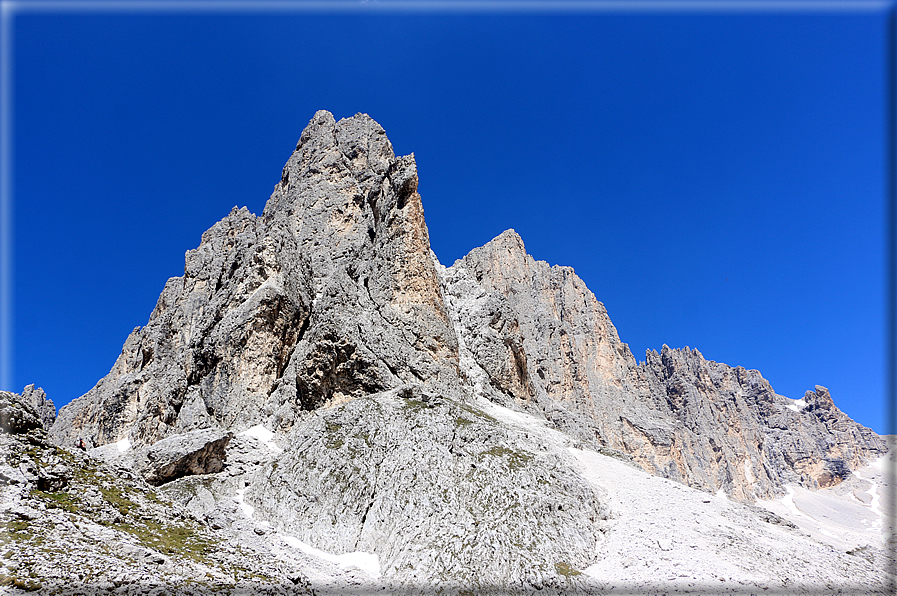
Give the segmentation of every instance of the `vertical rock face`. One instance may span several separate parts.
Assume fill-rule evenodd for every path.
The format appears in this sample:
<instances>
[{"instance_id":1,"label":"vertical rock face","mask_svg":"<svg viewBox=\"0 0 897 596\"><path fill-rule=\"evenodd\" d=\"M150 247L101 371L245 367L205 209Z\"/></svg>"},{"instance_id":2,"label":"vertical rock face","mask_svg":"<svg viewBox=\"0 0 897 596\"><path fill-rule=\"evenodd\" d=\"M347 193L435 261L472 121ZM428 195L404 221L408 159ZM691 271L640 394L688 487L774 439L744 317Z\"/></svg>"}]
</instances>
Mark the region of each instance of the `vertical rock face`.
<instances>
[{"instance_id":1,"label":"vertical rock face","mask_svg":"<svg viewBox=\"0 0 897 596\"><path fill-rule=\"evenodd\" d=\"M173 434L211 426L230 428L265 421L284 431L306 410L418 380L443 385L457 384L457 343L444 307L417 188L417 175L413 156L396 158L382 128L363 113L337 123L329 112L319 111L302 134L261 217L237 208L203 235L200 246L186 254L184 276L168 281L146 326L133 330L111 372L88 393L62 410L51 435L62 444L73 445L82 437L95 446L127 438L136 445L148 445Z\"/></svg>"},{"instance_id":2,"label":"vertical rock face","mask_svg":"<svg viewBox=\"0 0 897 596\"><path fill-rule=\"evenodd\" d=\"M568 581L591 563L613 515L600 489L584 479L568 448L577 445L631 460L649 472L741 500L772 497L788 482L815 489L836 484L864 461L886 451L884 440L841 413L822 386L795 401L777 395L760 373L707 360L695 349L649 351L640 365L619 337L604 306L569 267L551 266L528 255L520 237L511 229L445 269L431 253L413 156L396 157L383 129L364 113L339 121L321 110L302 133L261 216L237 208L202 235L199 247L186 253L184 275L168 280L146 325L132 331L111 371L90 392L56 412L41 390L26 388L22 408L0 394L0 426L13 433L50 425L55 442L73 447L82 437L88 445L128 460L155 485L186 475L224 473L224 501L239 497L266 522L319 548L341 554L361 550L376 554L385 573L408 581L455 580L484 588L488 585L568 591ZM278 437L264 456L227 467L227 445L242 433ZM537 415L506 412L489 401ZM546 421L555 428L531 432Z\"/></svg>"},{"instance_id":3,"label":"vertical rock face","mask_svg":"<svg viewBox=\"0 0 897 596\"><path fill-rule=\"evenodd\" d=\"M515 329L519 328L520 344L513 357L521 362L514 367L522 378L515 381L515 387L529 387L542 403L562 405L569 410L583 415L601 426L607 405L619 410L629 373L637 365L626 344L622 343L603 306L570 267L550 267L543 261L536 261L526 253L522 239L511 229L482 247L475 249L450 269L465 271L481 288L507 304L508 310L500 315L483 314L509 323ZM494 324L482 316L467 325L467 344L477 344L482 327ZM522 399L529 397L518 389L515 396Z\"/></svg>"},{"instance_id":4,"label":"vertical rock face","mask_svg":"<svg viewBox=\"0 0 897 596\"><path fill-rule=\"evenodd\" d=\"M327 402L372 393L413 381L426 381L443 385L457 383L457 344L444 304L430 249L413 156L396 157L381 126L363 114L336 123L329 112L318 112L304 131L261 218L268 225L286 226L310 266L315 295L308 330L293 356L275 398L287 406L281 418L287 422L294 414L289 403L311 410Z\"/></svg>"},{"instance_id":5,"label":"vertical rock face","mask_svg":"<svg viewBox=\"0 0 897 596\"><path fill-rule=\"evenodd\" d=\"M809 488L823 488L839 482L850 469L886 451L885 441L869 429L857 424L835 407L826 389L818 386L804 397L805 406L776 394L759 372L705 360L698 350L672 350L665 346L660 353L649 351L645 362L636 372L640 390L654 399L654 407L666 417L675 421L673 433L661 440L644 431L641 444L630 444L628 450L650 471L659 471L659 463L668 458L666 475L709 490L721 488L737 499L770 498L786 483L796 483ZM651 444L655 455L654 470L641 453L652 451Z\"/></svg>"},{"instance_id":6,"label":"vertical rock face","mask_svg":"<svg viewBox=\"0 0 897 596\"><path fill-rule=\"evenodd\" d=\"M62 409L50 435L63 445L74 445L80 437L95 446L127 438L136 445L148 445L173 434L211 426L229 427L261 417L308 320L312 299L311 275L308 261L300 255L295 238L282 226L264 226L251 212L235 209L203 235L200 247L186 253L184 276L168 280L146 326L132 331L110 373L85 395Z\"/></svg>"},{"instance_id":7,"label":"vertical rock face","mask_svg":"<svg viewBox=\"0 0 897 596\"><path fill-rule=\"evenodd\" d=\"M49 430L55 421L56 417L56 409L52 401L48 399L42 388L35 388L32 384L25 387L21 395L24 401L32 406L37 413L41 421L44 430Z\"/></svg>"},{"instance_id":8,"label":"vertical rock face","mask_svg":"<svg viewBox=\"0 0 897 596\"><path fill-rule=\"evenodd\" d=\"M735 499L770 498L788 481L815 489L835 484L861 462L885 452L885 441L835 408L826 389L819 387L799 402L778 396L759 372L705 360L696 349L648 351L645 364L637 365L626 344L621 342L605 308L570 268L553 266L529 257L519 236L511 229L452 265L444 274L445 293L454 316L466 377L487 379L495 400L505 395L532 406L567 433L629 454L646 470L711 492L722 490Z\"/></svg>"}]
</instances>

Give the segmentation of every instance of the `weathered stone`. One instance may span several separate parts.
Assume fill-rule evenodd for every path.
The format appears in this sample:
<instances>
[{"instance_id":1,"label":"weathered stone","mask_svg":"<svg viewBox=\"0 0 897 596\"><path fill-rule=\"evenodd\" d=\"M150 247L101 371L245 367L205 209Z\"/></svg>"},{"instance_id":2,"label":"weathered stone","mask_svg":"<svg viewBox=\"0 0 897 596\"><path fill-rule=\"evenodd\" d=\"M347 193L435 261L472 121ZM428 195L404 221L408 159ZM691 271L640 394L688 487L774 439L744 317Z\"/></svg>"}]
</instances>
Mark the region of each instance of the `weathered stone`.
<instances>
[{"instance_id":1,"label":"weathered stone","mask_svg":"<svg viewBox=\"0 0 897 596\"><path fill-rule=\"evenodd\" d=\"M45 433L37 427L26 434L0 433L0 462L18 462L32 480L0 484L0 545L4 553L0 565L4 594L48 593L61 594L104 594L123 593L141 595L180 594L198 596L212 592L226 594L313 594L307 578L295 557L286 557L251 531L242 533L238 530L215 531L194 519L184 508L152 490L140 477L106 464L77 449L71 451L48 445L36 450L30 433ZM66 484L40 484L43 479L59 478L64 467ZM289 590L276 588L288 584Z\"/></svg>"},{"instance_id":2,"label":"weathered stone","mask_svg":"<svg viewBox=\"0 0 897 596\"><path fill-rule=\"evenodd\" d=\"M88 454L73 450L77 465L54 461L44 428L52 418L42 391L26 388L27 399L0 396L0 423L12 433L0 442L16 440L16 459L0 465L0 484L20 499L34 489L79 494L77 506L99 509L91 520L78 518L93 538L131 519L129 501L110 483L84 487L85 463L100 457L141 496L158 484L158 495L172 501L174 514L255 550L243 567L305 586L297 569L311 569L321 577L340 577L336 592L361 585L413 593L514 590L558 594L610 587L588 582L581 570L596 566L637 575L645 552L681 557L683 526L674 511L630 544L615 534L614 504L605 492L619 475L649 488L696 517L724 502L636 469L745 502L780 495L786 483L816 489L835 486L866 461L885 452L884 440L840 413L822 386L797 401L778 396L758 372L714 362L692 349L649 351L640 365L620 339L604 306L569 267L553 267L528 255L520 237L511 229L445 269L431 253L413 156L396 157L382 127L364 114L338 121L322 110L306 126L261 216L236 208L204 234L198 247L186 253L184 275L167 281L147 324L132 331L111 371L90 392L61 409L49 432L63 447L87 442ZM774 577L751 566L773 535L788 543L787 559L809 547L779 516L733 503L719 514L744 528L764 526L756 543L746 528L735 551L760 578ZM140 547L118 577L179 578L176 558ZM821 559L800 569L829 578L872 577L868 561L813 549ZM355 554L372 563L365 579L341 558ZM627 550L619 566L603 545L610 541ZM271 572L271 556L302 563ZM652 496L616 491L647 506ZM65 568L77 578L84 570L76 565Z\"/></svg>"},{"instance_id":3,"label":"weathered stone","mask_svg":"<svg viewBox=\"0 0 897 596\"><path fill-rule=\"evenodd\" d=\"M787 481L818 489L838 483L854 468L886 451L884 440L838 411L824 387L805 394L803 411L775 393L759 372L705 360L698 350L673 350L664 345L662 352L648 351L645 362L637 366L626 344L621 342L603 306L569 267L552 267L527 255L520 237L510 229L449 267L442 276L460 342L462 367L469 377L487 379L523 405L528 404L562 430L575 437L630 454L645 470L713 492L723 489L732 498L750 500L778 495ZM486 371L498 372L508 368L510 350L499 349L495 329L514 329L503 345L518 345L522 363L514 367L520 377L512 383L495 383ZM494 400L494 392L482 390L482 382L476 387Z\"/></svg>"},{"instance_id":4,"label":"weathered stone","mask_svg":"<svg viewBox=\"0 0 897 596\"><path fill-rule=\"evenodd\" d=\"M41 421L44 430L49 430L55 421L56 415L56 409L52 401L48 399L42 388L35 388L32 383L24 388L21 395L24 401L30 404L37 413Z\"/></svg>"},{"instance_id":5,"label":"weathered stone","mask_svg":"<svg viewBox=\"0 0 897 596\"><path fill-rule=\"evenodd\" d=\"M398 581L430 577L525 589L532 568L551 568L561 559L578 568L589 566L594 545L600 540L609 511L597 493L571 469L571 462L522 434L506 428L490 415L456 400L415 387L363 397L324 412L293 429L289 440L294 447L256 473L244 496L257 512L279 529L327 552L345 553L357 550L377 554L382 569Z\"/></svg>"},{"instance_id":6,"label":"weathered stone","mask_svg":"<svg viewBox=\"0 0 897 596\"><path fill-rule=\"evenodd\" d=\"M164 439L141 451L136 456L136 468L150 485L159 485L187 475L215 474L224 468L225 449L233 434L220 430L208 429L189 432Z\"/></svg>"},{"instance_id":7,"label":"weathered stone","mask_svg":"<svg viewBox=\"0 0 897 596\"><path fill-rule=\"evenodd\" d=\"M214 474L222 470L225 464L227 445L234 434L220 429L200 429L166 438L159 441L148 447L133 448L129 445L110 444L88 450L90 456L103 460L110 464L134 469L150 484L156 486L190 475Z\"/></svg>"},{"instance_id":8,"label":"weathered stone","mask_svg":"<svg viewBox=\"0 0 897 596\"><path fill-rule=\"evenodd\" d=\"M20 395L10 392L0 391L0 428L3 432L19 434L35 429L43 429L39 414L29 400L25 400Z\"/></svg>"},{"instance_id":9,"label":"weathered stone","mask_svg":"<svg viewBox=\"0 0 897 596\"><path fill-rule=\"evenodd\" d=\"M301 137L261 217L237 209L204 234L200 246L186 255L184 276L168 281L146 327L133 330L111 372L84 396L63 408L51 432L59 443L72 446L86 436L93 447L127 438L135 445L148 445L173 434L204 427L247 427L265 420L286 431L304 411L421 379L447 387L457 383L457 343L443 303L441 288L431 257L413 156L396 158L382 128L363 113L337 123L328 112L317 112Z\"/></svg>"}]
</instances>

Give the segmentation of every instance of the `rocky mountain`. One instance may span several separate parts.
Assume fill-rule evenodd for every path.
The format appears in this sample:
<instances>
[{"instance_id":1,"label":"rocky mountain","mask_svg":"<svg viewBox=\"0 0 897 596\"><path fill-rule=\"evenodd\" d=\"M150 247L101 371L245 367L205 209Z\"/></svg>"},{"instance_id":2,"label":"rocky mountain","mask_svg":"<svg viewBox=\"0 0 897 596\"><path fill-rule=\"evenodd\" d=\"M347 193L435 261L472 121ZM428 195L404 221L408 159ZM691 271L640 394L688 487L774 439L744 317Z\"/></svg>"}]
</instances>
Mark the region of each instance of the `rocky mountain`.
<instances>
[{"instance_id":1,"label":"rocky mountain","mask_svg":"<svg viewBox=\"0 0 897 596\"><path fill-rule=\"evenodd\" d=\"M572 269L534 260L511 229L446 269L430 250L413 155L396 158L383 129L364 113L339 121L321 110L304 130L261 216L237 208L203 235L199 247L186 253L184 276L168 280L147 324L132 331L112 369L90 392L62 408L55 420L33 387L0 408L0 422L28 410L50 433L41 445L51 459L87 443L72 469L103 465L130 471L133 491L163 499L184 516L233 540L252 535L283 541L285 552L329 561L339 567L323 571L306 561L302 581L324 590L334 576L341 591L358 580L345 569L367 569L365 586L425 592L438 587L450 593L545 590L558 593L610 589L593 576L604 544L613 543L623 510L608 479L615 475L644 483L685 507L704 507L704 493L732 500L712 514L740 520L736 533L757 559L757 526L773 558L811 547L780 517L749 503L782 497L791 487L817 491L838 487L863 465L887 452L885 440L837 410L827 389L818 386L798 401L777 395L760 373L707 360L695 349L650 351L639 364L617 334L605 308ZM874 587L881 545L873 545L871 561L823 549L803 572ZM755 569L740 583L783 585L772 565ZM30 486L30 480L6 475L8 486ZM71 483L51 494L72 494ZM12 503L33 498L20 491ZM315 584L315 572L331 579Z\"/></svg>"},{"instance_id":2,"label":"rocky mountain","mask_svg":"<svg viewBox=\"0 0 897 596\"><path fill-rule=\"evenodd\" d=\"M552 267L527 255L521 238L510 229L483 247L474 250L446 271L449 305L456 305L456 329L462 345L467 346L474 364L486 373L492 387L522 403L533 403L556 427L583 439L630 454L645 470L710 492L720 490L740 501L774 496L788 482L814 489L834 485L866 460L885 451L885 441L869 429L855 423L835 407L827 389L818 386L798 401L778 396L759 372L705 360L696 349L648 351L645 362L637 364L627 345L622 343L605 309L570 267ZM505 355L495 346L495 328L502 329Z\"/></svg>"}]
</instances>

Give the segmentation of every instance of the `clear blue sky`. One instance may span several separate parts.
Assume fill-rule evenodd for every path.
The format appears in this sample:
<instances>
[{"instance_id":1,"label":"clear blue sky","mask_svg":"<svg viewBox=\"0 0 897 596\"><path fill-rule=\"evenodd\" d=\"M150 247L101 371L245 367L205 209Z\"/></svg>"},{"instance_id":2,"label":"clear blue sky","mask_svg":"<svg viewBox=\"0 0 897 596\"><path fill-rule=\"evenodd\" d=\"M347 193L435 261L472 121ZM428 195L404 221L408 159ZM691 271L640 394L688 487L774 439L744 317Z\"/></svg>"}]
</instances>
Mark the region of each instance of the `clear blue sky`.
<instances>
[{"instance_id":1,"label":"clear blue sky","mask_svg":"<svg viewBox=\"0 0 897 596\"><path fill-rule=\"evenodd\" d=\"M884 11L849 14L652 14L376 13L350 14L18 14L14 24L14 231L14 373L12 391L35 382L60 406L89 390L110 368L130 330L145 323L167 278L183 274L184 251L197 247L202 233L237 204L260 214L302 130L317 109L328 109L338 118L365 111L384 127L398 154L415 153L432 248L446 265L510 227L518 230L533 257L574 268L606 307L621 336L638 359L663 345L696 347L709 359L760 370L779 393L797 399L816 384L829 387L838 406L867 426L883 433L885 232L884 219Z\"/></svg>"}]
</instances>

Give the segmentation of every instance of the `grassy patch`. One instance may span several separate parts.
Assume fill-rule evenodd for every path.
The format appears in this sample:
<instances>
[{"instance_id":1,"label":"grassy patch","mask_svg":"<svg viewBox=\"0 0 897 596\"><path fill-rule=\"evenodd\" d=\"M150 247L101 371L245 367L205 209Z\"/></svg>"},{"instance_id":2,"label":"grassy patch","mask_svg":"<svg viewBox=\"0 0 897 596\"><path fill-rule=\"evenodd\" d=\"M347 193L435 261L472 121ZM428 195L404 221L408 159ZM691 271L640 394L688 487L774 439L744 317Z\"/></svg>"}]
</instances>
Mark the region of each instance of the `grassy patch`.
<instances>
[{"instance_id":1,"label":"grassy patch","mask_svg":"<svg viewBox=\"0 0 897 596\"><path fill-rule=\"evenodd\" d=\"M78 513L79 507L77 500L68 493L64 492L47 492L35 489L32 489L29 494L33 497L40 498L46 502L48 508L56 508L61 509L70 513Z\"/></svg>"},{"instance_id":2,"label":"grassy patch","mask_svg":"<svg viewBox=\"0 0 897 596\"><path fill-rule=\"evenodd\" d=\"M124 491L114 486L106 488L101 486L99 489L106 501L113 505L121 514L126 516L129 515L131 510L138 507L138 505L129 499Z\"/></svg>"},{"instance_id":3,"label":"grassy patch","mask_svg":"<svg viewBox=\"0 0 897 596\"><path fill-rule=\"evenodd\" d=\"M533 458L532 454L525 451L517 451L500 446L496 446L486 451L480 453L479 458L481 460L486 456L502 457L507 459L507 464L510 470L519 470L526 466Z\"/></svg>"},{"instance_id":4,"label":"grassy patch","mask_svg":"<svg viewBox=\"0 0 897 596\"><path fill-rule=\"evenodd\" d=\"M559 562L555 564L556 572L560 575L564 576L568 580L572 578L583 574L581 572L570 566L565 562Z\"/></svg>"},{"instance_id":5,"label":"grassy patch","mask_svg":"<svg viewBox=\"0 0 897 596\"><path fill-rule=\"evenodd\" d=\"M360 439L364 441L368 447L372 447L373 445L370 438L370 434L366 432L359 432L354 435L354 438Z\"/></svg>"},{"instance_id":6,"label":"grassy patch","mask_svg":"<svg viewBox=\"0 0 897 596\"><path fill-rule=\"evenodd\" d=\"M344 440L339 434L342 428L340 424L328 421L325 423L327 435L324 442L325 446L329 449L340 449L344 444Z\"/></svg>"},{"instance_id":7,"label":"grassy patch","mask_svg":"<svg viewBox=\"0 0 897 596\"><path fill-rule=\"evenodd\" d=\"M412 398L403 399L402 406L403 410L410 412L415 412L423 410L433 408L434 406L419 399Z\"/></svg>"},{"instance_id":8,"label":"grassy patch","mask_svg":"<svg viewBox=\"0 0 897 596\"><path fill-rule=\"evenodd\" d=\"M158 494L154 491L149 491L151 492L145 493L145 497L149 500L157 504L165 506L170 506L173 504L169 500L161 499Z\"/></svg>"},{"instance_id":9,"label":"grassy patch","mask_svg":"<svg viewBox=\"0 0 897 596\"><path fill-rule=\"evenodd\" d=\"M344 445L344 441L339 437L328 436L325 440L325 446L329 449L339 449Z\"/></svg>"},{"instance_id":10,"label":"grassy patch","mask_svg":"<svg viewBox=\"0 0 897 596\"><path fill-rule=\"evenodd\" d=\"M137 538L142 545L166 554L184 556L188 557L198 562L205 562L206 556L214 550L216 545L211 541L198 537L192 529L182 526L167 526L151 520L144 520L140 525L116 524L115 528L130 534Z\"/></svg>"},{"instance_id":11,"label":"grassy patch","mask_svg":"<svg viewBox=\"0 0 897 596\"><path fill-rule=\"evenodd\" d=\"M475 418L479 418L492 423L497 423L497 420L493 417L481 410L463 403L457 403L456 401L456 405L466 412L471 415Z\"/></svg>"},{"instance_id":12,"label":"grassy patch","mask_svg":"<svg viewBox=\"0 0 897 596\"><path fill-rule=\"evenodd\" d=\"M31 532L30 524L26 521L16 520L0 524L0 544L10 544L23 541L30 540L33 536Z\"/></svg>"},{"instance_id":13,"label":"grassy patch","mask_svg":"<svg viewBox=\"0 0 897 596\"><path fill-rule=\"evenodd\" d=\"M31 592L41 589L42 585L38 582L30 579L8 576L4 574L0 574L0 586L5 587L11 587Z\"/></svg>"}]
</instances>

